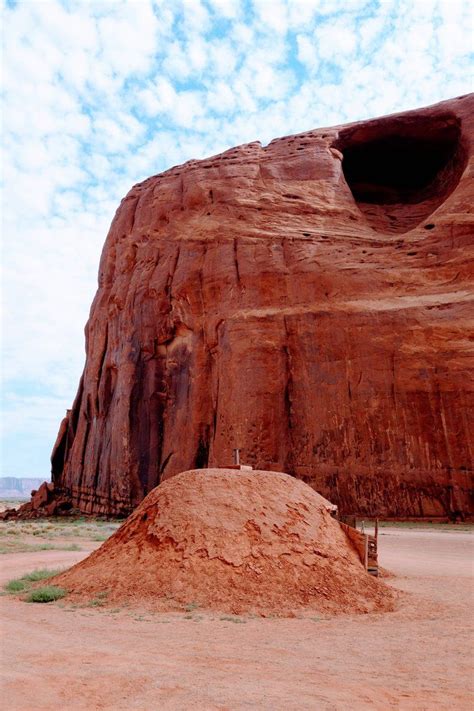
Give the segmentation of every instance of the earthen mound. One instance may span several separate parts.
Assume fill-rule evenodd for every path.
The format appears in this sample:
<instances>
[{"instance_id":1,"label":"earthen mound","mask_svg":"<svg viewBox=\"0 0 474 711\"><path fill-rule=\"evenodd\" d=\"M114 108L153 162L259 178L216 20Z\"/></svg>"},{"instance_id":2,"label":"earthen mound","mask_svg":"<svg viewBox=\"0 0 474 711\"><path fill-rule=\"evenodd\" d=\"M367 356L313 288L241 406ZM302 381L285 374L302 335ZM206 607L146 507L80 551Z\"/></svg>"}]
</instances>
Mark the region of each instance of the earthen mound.
<instances>
[{"instance_id":1,"label":"earthen mound","mask_svg":"<svg viewBox=\"0 0 474 711\"><path fill-rule=\"evenodd\" d=\"M187 605L239 614L245 612L285 615L298 608L310 608L331 613L348 612L352 613L391 609L394 594L381 582L368 575L343 531L327 510L327 502L307 485L285 474L265 471L242 472L229 469L205 469L185 472L166 481L153 490L114 535L86 559L54 579L78 598L93 597L101 593L112 603L126 603L158 609L179 609Z\"/></svg>"}]
</instances>

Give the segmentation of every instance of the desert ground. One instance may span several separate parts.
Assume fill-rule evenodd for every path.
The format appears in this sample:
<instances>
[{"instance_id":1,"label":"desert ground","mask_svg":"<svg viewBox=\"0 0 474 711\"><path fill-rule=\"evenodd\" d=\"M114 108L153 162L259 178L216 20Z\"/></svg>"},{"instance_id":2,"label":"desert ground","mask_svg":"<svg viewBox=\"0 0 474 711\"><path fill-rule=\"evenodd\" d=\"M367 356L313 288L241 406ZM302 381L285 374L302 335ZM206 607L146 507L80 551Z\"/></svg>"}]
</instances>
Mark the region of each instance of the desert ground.
<instances>
[{"instance_id":1,"label":"desert ground","mask_svg":"<svg viewBox=\"0 0 474 711\"><path fill-rule=\"evenodd\" d=\"M164 710L233 711L249 709L280 711L368 709L427 711L474 708L473 666L474 538L471 526L384 525L379 536L379 562L391 575L384 580L403 593L394 613L333 617L298 614L294 619L258 618L211 613L191 606L186 611L163 614L128 608L113 609L99 598L80 606L69 604L66 598L50 604L27 604L17 595L2 593L2 695L8 711L85 710ZM65 568L85 557L116 529L118 523L88 519L58 521L8 522L0 523L0 585L38 568Z\"/></svg>"}]
</instances>

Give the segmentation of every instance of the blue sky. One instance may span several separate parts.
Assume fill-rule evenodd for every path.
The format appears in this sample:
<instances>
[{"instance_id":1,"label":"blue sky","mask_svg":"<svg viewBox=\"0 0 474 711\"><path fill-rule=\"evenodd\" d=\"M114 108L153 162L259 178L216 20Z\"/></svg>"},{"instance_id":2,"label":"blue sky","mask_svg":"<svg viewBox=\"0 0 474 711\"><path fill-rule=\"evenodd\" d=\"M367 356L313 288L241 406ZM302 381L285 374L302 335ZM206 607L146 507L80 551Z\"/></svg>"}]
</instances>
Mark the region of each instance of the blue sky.
<instances>
[{"instance_id":1,"label":"blue sky","mask_svg":"<svg viewBox=\"0 0 474 711\"><path fill-rule=\"evenodd\" d=\"M185 160L211 155L237 144L255 140L267 143L274 137L422 106L473 91L473 12L471 0L240 0L31 1L8 1L2 3L3 39L3 177L2 460L1 476L49 476L49 455L64 412L72 403L84 362L84 327L95 291L100 251L117 205L132 184Z\"/></svg>"}]
</instances>

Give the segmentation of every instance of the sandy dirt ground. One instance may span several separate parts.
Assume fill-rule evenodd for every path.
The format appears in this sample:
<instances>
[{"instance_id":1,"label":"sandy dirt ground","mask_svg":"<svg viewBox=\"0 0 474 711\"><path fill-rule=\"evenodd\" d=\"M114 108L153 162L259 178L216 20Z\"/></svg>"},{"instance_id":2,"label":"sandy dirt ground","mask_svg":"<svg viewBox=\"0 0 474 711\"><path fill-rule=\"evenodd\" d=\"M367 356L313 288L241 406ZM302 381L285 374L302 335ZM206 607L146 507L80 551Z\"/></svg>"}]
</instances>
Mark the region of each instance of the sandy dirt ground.
<instances>
[{"instance_id":1,"label":"sandy dirt ground","mask_svg":"<svg viewBox=\"0 0 474 711\"><path fill-rule=\"evenodd\" d=\"M395 574L386 581L406 593L394 613L329 618L312 616L293 619L238 618L193 610L188 613L154 614L133 610L85 607L73 608L64 601L46 605L28 604L10 596L2 596L2 696L9 711L77 710L162 710L234 711L248 709L279 711L370 709L428 711L448 709L466 710L474 707L473 668L474 536L468 532L385 528L379 538L380 563ZM0 584L38 567L68 566L86 556L86 551L48 551L2 555Z\"/></svg>"}]
</instances>

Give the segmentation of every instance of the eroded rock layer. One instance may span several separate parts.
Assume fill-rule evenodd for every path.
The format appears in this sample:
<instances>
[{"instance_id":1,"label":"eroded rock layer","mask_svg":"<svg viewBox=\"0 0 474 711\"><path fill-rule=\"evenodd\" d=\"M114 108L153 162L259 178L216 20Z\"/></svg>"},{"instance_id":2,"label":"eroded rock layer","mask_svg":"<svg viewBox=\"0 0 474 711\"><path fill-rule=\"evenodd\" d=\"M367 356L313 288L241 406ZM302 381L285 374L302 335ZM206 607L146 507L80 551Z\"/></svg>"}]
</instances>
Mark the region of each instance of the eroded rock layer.
<instances>
[{"instance_id":1,"label":"eroded rock layer","mask_svg":"<svg viewBox=\"0 0 474 711\"><path fill-rule=\"evenodd\" d=\"M135 185L117 209L100 262L99 285L86 329L86 362L77 397L61 426L52 457L53 483L71 492L74 504L86 512L128 513L162 480L187 469L228 464L234 446L254 468L285 471L304 480L346 512L387 516L443 516L469 513L474 441L473 402L473 187L474 95L413 112L277 139L265 147L255 141L206 160L192 161Z\"/></svg>"}]
</instances>

